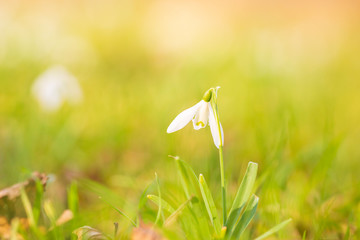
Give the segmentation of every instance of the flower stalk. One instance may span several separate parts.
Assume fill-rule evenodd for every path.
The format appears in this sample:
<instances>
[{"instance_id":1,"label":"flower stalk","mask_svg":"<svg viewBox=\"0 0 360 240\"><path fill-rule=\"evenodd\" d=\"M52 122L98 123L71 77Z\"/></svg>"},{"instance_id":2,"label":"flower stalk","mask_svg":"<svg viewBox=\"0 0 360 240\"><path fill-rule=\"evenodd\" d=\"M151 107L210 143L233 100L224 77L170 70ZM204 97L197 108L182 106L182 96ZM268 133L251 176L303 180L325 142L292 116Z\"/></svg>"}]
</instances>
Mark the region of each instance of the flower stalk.
<instances>
[{"instance_id":1,"label":"flower stalk","mask_svg":"<svg viewBox=\"0 0 360 240\"><path fill-rule=\"evenodd\" d=\"M220 171L221 183L222 203L223 222L223 226L225 224L227 219L226 208L226 198L225 177L224 169L223 150L223 134L222 129L219 118L217 103L217 92L219 88L218 86L216 89L212 88L212 94L211 103L214 113L215 120L217 124L217 128L219 132L219 155Z\"/></svg>"}]
</instances>

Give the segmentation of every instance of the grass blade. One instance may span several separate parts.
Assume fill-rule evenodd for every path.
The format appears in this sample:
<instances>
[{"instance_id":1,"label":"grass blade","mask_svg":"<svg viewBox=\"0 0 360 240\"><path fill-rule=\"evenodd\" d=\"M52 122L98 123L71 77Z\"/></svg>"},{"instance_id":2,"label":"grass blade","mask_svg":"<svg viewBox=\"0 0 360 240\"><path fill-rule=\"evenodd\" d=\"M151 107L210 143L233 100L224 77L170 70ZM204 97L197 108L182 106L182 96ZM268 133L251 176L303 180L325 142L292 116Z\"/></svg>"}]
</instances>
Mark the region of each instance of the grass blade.
<instances>
[{"instance_id":1,"label":"grass blade","mask_svg":"<svg viewBox=\"0 0 360 240\"><path fill-rule=\"evenodd\" d=\"M24 189L21 189L21 199L27 216L29 224L31 227L36 228L36 223L32 209L32 207L28 197Z\"/></svg>"},{"instance_id":2,"label":"grass blade","mask_svg":"<svg viewBox=\"0 0 360 240\"><path fill-rule=\"evenodd\" d=\"M259 199L256 195L252 195L246 208L237 225L234 230L233 235L233 239L239 239L239 238L250 222L254 216L256 211Z\"/></svg>"},{"instance_id":3,"label":"grass blade","mask_svg":"<svg viewBox=\"0 0 360 240\"><path fill-rule=\"evenodd\" d=\"M10 240L15 240L19 239L17 235L18 230L20 221L19 220L18 218L14 218L13 220L12 218L11 225L11 231Z\"/></svg>"},{"instance_id":4,"label":"grass blade","mask_svg":"<svg viewBox=\"0 0 360 240\"><path fill-rule=\"evenodd\" d=\"M138 207L139 212L140 211L147 201L147 194L150 189L153 185L154 181L152 181L149 185L148 184L146 188L145 188L140 196Z\"/></svg>"},{"instance_id":5,"label":"grass blade","mask_svg":"<svg viewBox=\"0 0 360 240\"><path fill-rule=\"evenodd\" d=\"M213 198L210 191L202 174L200 174L199 179L200 188L205 205L208 212L209 217L212 224L214 228L216 235L219 235L221 226L217 213L216 207L214 203Z\"/></svg>"},{"instance_id":6,"label":"grass blade","mask_svg":"<svg viewBox=\"0 0 360 240\"><path fill-rule=\"evenodd\" d=\"M179 215L187 205L192 199L193 198L191 198L187 200L182 204L180 205L178 209L171 214L167 219L164 224L164 226L169 226Z\"/></svg>"},{"instance_id":7,"label":"grass blade","mask_svg":"<svg viewBox=\"0 0 360 240\"><path fill-rule=\"evenodd\" d=\"M44 210L52 225L52 228L55 228L56 224L56 219L55 210L53 206L53 205L50 200L45 200L44 203Z\"/></svg>"},{"instance_id":8,"label":"grass blade","mask_svg":"<svg viewBox=\"0 0 360 240\"><path fill-rule=\"evenodd\" d=\"M53 239L64 239L64 238L61 233L59 228L56 225L56 215L54 207L51 201L50 200L46 200L44 201L44 205L43 207L47 217L50 220L51 226L49 230L52 233Z\"/></svg>"},{"instance_id":9,"label":"grass blade","mask_svg":"<svg viewBox=\"0 0 360 240\"><path fill-rule=\"evenodd\" d=\"M273 234L278 231L290 222L292 221L291 217L290 219L288 219L282 222L269 230L260 236L255 239L256 240L261 240Z\"/></svg>"},{"instance_id":10,"label":"grass blade","mask_svg":"<svg viewBox=\"0 0 360 240\"><path fill-rule=\"evenodd\" d=\"M78 190L77 184L76 182L72 182L70 186L67 191L68 195L68 200L67 198L68 204L68 208L75 214L77 214L78 210L79 203Z\"/></svg>"},{"instance_id":11,"label":"grass blade","mask_svg":"<svg viewBox=\"0 0 360 240\"><path fill-rule=\"evenodd\" d=\"M136 227L137 225L134 220L133 220L126 214L118 208L113 205L109 202L103 198L101 197L98 198L102 200L106 203L112 208L116 211L121 215L123 216L130 221L133 226Z\"/></svg>"},{"instance_id":12,"label":"grass blade","mask_svg":"<svg viewBox=\"0 0 360 240\"><path fill-rule=\"evenodd\" d=\"M176 210L169 204L169 203L162 199L161 198L161 202L162 208L171 214ZM153 202L158 206L160 205L160 200L158 196L152 195L147 195L147 198Z\"/></svg>"},{"instance_id":13,"label":"grass blade","mask_svg":"<svg viewBox=\"0 0 360 240\"><path fill-rule=\"evenodd\" d=\"M306 240L306 229L303 234L302 240Z\"/></svg>"},{"instance_id":14,"label":"grass blade","mask_svg":"<svg viewBox=\"0 0 360 240\"><path fill-rule=\"evenodd\" d=\"M31 203L24 189L22 188L20 191L21 200L26 213L28 219L29 225L37 240L38 239L44 239L44 237L37 227L37 224L34 217L34 213L33 212Z\"/></svg>"},{"instance_id":15,"label":"grass blade","mask_svg":"<svg viewBox=\"0 0 360 240\"><path fill-rule=\"evenodd\" d=\"M37 225L40 216L42 203L43 195L44 192L43 185L40 181L41 180L37 179L35 180L36 190L35 199L33 205L32 212L33 210L34 220L36 224Z\"/></svg>"},{"instance_id":16,"label":"grass blade","mask_svg":"<svg viewBox=\"0 0 360 240\"><path fill-rule=\"evenodd\" d=\"M67 190L67 197L68 207L73 214L73 221L71 221L69 228L72 229L76 229L74 228L78 227L76 218L77 218L79 206L78 187L78 185L76 181L72 182L70 186ZM72 240L73 240L77 239L75 235L73 233L70 238Z\"/></svg>"},{"instance_id":17,"label":"grass blade","mask_svg":"<svg viewBox=\"0 0 360 240\"><path fill-rule=\"evenodd\" d=\"M158 191L159 199L159 203L158 207L159 206L157 215L154 225L156 225L160 219L160 218L162 214L162 201L161 196L160 185L157 173L155 173L156 180Z\"/></svg>"}]
</instances>

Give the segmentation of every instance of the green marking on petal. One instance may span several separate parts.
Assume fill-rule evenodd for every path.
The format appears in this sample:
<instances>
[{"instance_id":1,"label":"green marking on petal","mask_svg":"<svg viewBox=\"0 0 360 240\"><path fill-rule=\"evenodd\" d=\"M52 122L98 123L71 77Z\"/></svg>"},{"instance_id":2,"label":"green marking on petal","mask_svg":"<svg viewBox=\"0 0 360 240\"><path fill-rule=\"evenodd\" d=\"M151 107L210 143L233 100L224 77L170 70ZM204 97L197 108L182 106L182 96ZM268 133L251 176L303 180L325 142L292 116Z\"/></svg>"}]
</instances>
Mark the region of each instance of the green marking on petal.
<instances>
[{"instance_id":1,"label":"green marking on petal","mask_svg":"<svg viewBox=\"0 0 360 240\"><path fill-rule=\"evenodd\" d=\"M202 125L200 126L205 127L205 124L201 121L200 121L196 123L196 126Z\"/></svg>"}]
</instances>

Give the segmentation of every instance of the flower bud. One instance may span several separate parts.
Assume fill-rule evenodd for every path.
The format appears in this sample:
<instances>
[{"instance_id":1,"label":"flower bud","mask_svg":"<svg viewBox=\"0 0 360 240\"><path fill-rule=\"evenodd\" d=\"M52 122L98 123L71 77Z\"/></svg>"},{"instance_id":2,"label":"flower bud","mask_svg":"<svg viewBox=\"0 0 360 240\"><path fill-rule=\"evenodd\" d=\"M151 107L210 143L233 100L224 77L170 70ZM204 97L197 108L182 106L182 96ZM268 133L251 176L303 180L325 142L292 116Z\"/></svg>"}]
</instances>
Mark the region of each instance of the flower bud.
<instances>
[{"instance_id":1,"label":"flower bud","mask_svg":"<svg viewBox=\"0 0 360 240\"><path fill-rule=\"evenodd\" d=\"M208 89L210 90L207 90L203 96L203 100L206 102L210 102L212 95L212 89Z\"/></svg>"}]
</instances>

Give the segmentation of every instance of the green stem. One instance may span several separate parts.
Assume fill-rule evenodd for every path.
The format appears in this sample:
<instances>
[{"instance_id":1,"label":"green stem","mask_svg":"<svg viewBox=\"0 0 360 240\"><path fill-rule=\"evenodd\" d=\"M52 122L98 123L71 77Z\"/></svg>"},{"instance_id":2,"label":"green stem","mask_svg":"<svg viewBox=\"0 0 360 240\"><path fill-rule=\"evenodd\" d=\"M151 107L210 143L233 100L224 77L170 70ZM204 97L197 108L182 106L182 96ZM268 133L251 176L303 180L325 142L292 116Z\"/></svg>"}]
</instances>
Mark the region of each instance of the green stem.
<instances>
[{"instance_id":1,"label":"green stem","mask_svg":"<svg viewBox=\"0 0 360 240\"><path fill-rule=\"evenodd\" d=\"M224 226L225 224L227 219L226 208L226 197L225 178L224 170L223 151L223 145L221 128L218 111L217 104L217 96L216 89L212 89L213 93L212 94L212 99L211 104L214 112L214 116L217 123L219 134L220 139L219 140L220 144L219 145L219 151L220 169L221 183L222 201L223 223Z\"/></svg>"},{"instance_id":2,"label":"green stem","mask_svg":"<svg viewBox=\"0 0 360 240\"><path fill-rule=\"evenodd\" d=\"M223 146L219 146L219 153L220 165L221 183L222 198L223 216L223 225L225 225L227 219L226 212L226 197L225 180L224 168L223 155Z\"/></svg>"}]
</instances>

